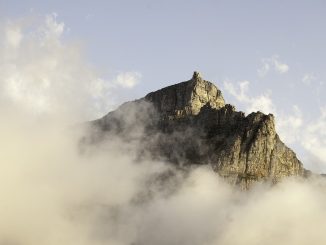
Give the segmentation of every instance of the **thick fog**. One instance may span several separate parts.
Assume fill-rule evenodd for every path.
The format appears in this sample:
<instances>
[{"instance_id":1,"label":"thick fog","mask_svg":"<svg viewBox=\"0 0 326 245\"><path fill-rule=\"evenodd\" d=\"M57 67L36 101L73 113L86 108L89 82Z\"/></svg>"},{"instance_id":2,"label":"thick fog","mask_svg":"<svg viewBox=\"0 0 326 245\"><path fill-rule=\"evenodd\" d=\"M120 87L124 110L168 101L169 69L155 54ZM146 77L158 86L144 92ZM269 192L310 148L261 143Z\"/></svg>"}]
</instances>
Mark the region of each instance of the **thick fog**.
<instances>
[{"instance_id":1,"label":"thick fog","mask_svg":"<svg viewBox=\"0 0 326 245\"><path fill-rule=\"evenodd\" d=\"M78 120L96 115L104 105L110 105L111 101L101 102L115 85L97 80L95 74L79 56L77 49L70 53L65 50L71 50L68 45L60 42L61 25L50 15L44 27L44 37L25 36L18 23L10 23L2 26L5 39L1 40L0 103L0 241L0 245L55 245L59 244L98 245L176 245L279 244L326 244L326 181L318 177L307 180L289 178L278 185L258 184L246 193L225 183L209 166L195 167L187 171L178 169L164 162L154 161L144 155L141 159L136 155L140 142L125 140L111 134L100 144L89 146L81 143L81 137L88 133L89 128L74 124ZM128 124L138 127L137 135L142 134L142 125L131 116L127 116ZM25 61L30 52L40 52L38 57ZM51 52L53 44L56 52Z\"/></svg>"},{"instance_id":2,"label":"thick fog","mask_svg":"<svg viewBox=\"0 0 326 245\"><path fill-rule=\"evenodd\" d=\"M42 123L28 124L22 119L1 116L1 138L0 142L1 154L0 191L1 195L0 210L0 244L163 244L322 244L326 242L324 230L326 223L326 208L325 181L320 179L306 180L289 179L273 187L267 185L259 184L248 192L242 192L229 186L212 171L209 166L195 168L188 172L177 170L163 162L143 161L135 161L134 150L138 147L115 138L95 147L81 150L78 141L80 132Z\"/></svg>"}]
</instances>

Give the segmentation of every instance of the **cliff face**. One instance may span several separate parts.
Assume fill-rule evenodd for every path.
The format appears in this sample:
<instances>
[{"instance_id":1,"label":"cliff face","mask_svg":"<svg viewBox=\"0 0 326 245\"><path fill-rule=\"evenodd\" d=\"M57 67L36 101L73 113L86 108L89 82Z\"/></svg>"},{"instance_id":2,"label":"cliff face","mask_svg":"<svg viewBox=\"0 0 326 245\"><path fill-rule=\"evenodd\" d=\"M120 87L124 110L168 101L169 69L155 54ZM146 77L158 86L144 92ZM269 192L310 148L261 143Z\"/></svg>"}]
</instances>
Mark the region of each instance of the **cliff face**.
<instances>
[{"instance_id":1,"label":"cliff face","mask_svg":"<svg viewBox=\"0 0 326 245\"><path fill-rule=\"evenodd\" d=\"M150 93L145 96L145 100L151 102L160 114L171 119L175 118L179 118L192 115L197 115L201 109L204 105L209 104L213 108L222 108L225 104L221 91L217 89L217 87L211 83L202 79L198 72L194 72L194 74L191 80L167 87L157 91Z\"/></svg>"},{"instance_id":2,"label":"cliff face","mask_svg":"<svg viewBox=\"0 0 326 245\"><path fill-rule=\"evenodd\" d=\"M225 103L221 91L213 84L202 79L196 71L191 80L167 87L147 95L143 98L133 102L125 103L115 111L111 112L102 118L92 122L92 126L97 129L98 135L117 134L128 141L137 140L139 147L139 158L144 154L156 159L161 159L180 166L187 166L195 164L209 164L215 172L224 178L230 183L240 185L241 188L246 189L256 181L271 181L275 183L288 176L305 176L306 172L301 162L297 159L296 154L281 141L275 130L274 115L266 115L260 112L254 112L247 116L242 112L237 112L233 106Z\"/></svg>"}]
</instances>

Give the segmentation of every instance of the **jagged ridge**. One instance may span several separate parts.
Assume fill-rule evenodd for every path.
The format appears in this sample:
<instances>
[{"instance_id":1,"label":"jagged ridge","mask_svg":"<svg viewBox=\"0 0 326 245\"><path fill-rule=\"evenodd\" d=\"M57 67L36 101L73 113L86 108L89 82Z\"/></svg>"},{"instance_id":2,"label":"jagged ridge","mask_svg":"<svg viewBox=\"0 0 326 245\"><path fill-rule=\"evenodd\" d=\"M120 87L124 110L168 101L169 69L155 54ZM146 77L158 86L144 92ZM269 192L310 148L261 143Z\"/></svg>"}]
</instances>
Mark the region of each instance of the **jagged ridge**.
<instances>
[{"instance_id":1,"label":"jagged ridge","mask_svg":"<svg viewBox=\"0 0 326 245\"><path fill-rule=\"evenodd\" d=\"M148 152L152 158L159 159L182 166L197 164L210 164L214 171L231 183L240 185L243 189L247 189L256 181L268 180L275 183L288 176L305 176L307 172L303 167L302 163L297 159L296 154L281 141L275 130L274 116L272 114L266 115L260 112L254 112L247 116L242 112L237 112L234 106L225 103L221 91L212 83L201 78L196 71L190 80L155 91L136 101L126 103L117 110L92 123L95 128L100 129L100 134L114 133L123 137L127 140L137 140L139 144L139 157ZM135 134L138 130L140 124L143 129L141 134Z\"/></svg>"},{"instance_id":2,"label":"jagged ridge","mask_svg":"<svg viewBox=\"0 0 326 245\"><path fill-rule=\"evenodd\" d=\"M192 79L188 81L179 83L171 86L166 87L154 92L148 93L144 99L154 104L155 107L162 116L166 116L171 118L187 116L192 115L197 115L202 107L207 103L213 108L222 108L225 104L224 99L221 92L215 85L208 81L202 79L198 72L194 72Z\"/></svg>"}]
</instances>

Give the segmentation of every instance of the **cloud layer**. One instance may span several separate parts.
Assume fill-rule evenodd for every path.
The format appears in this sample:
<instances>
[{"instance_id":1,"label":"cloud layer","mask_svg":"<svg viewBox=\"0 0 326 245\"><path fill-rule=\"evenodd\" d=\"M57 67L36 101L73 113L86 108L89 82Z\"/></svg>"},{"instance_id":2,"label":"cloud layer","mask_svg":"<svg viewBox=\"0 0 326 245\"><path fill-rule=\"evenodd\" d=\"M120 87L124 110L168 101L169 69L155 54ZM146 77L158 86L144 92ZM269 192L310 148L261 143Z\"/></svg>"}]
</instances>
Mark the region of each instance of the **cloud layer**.
<instances>
[{"instance_id":1,"label":"cloud layer","mask_svg":"<svg viewBox=\"0 0 326 245\"><path fill-rule=\"evenodd\" d=\"M0 128L1 166L0 177L2 181L0 209L0 244L93 244L117 244L121 245L138 244L148 244L167 245L188 244L192 245L261 244L322 244L326 241L323 228L326 224L326 211L325 180L319 178L308 180L289 179L273 187L259 183L248 192L242 192L228 185L213 172L210 166L197 167L184 172L168 164L144 158L138 162L134 154L140 142L127 142L113 135L106 141L95 147L84 147L81 152L79 139L86 132L60 128L56 125L44 123L33 125L26 124L24 120L15 120L14 116L1 115L2 124Z\"/></svg>"}]
</instances>

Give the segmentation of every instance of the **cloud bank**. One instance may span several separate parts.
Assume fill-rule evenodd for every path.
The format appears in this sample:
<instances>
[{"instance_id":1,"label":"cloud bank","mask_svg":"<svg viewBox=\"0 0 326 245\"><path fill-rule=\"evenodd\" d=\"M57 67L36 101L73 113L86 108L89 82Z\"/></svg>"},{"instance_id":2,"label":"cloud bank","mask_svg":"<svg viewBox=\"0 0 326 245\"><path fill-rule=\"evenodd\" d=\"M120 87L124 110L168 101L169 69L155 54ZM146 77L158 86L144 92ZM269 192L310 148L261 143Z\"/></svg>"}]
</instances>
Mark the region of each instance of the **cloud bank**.
<instances>
[{"instance_id":1,"label":"cloud bank","mask_svg":"<svg viewBox=\"0 0 326 245\"><path fill-rule=\"evenodd\" d=\"M48 124L26 125L24 121L6 117L7 123L0 126L1 167L0 176L2 180L0 210L0 244L89 244L156 244L161 245L172 244L209 245L222 244L307 244L311 242L322 245L326 240L323 228L326 224L326 211L325 180L319 178L308 180L289 179L273 187L259 183L248 192L242 192L227 184L215 174L209 166L198 167L184 172L168 164L144 158L140 161L135 160L135 152L140 142L127 142L113 136L100 145L80 150L79 144L80 132L73 130L67 130Z\"/></svg>"}]
</instances>

